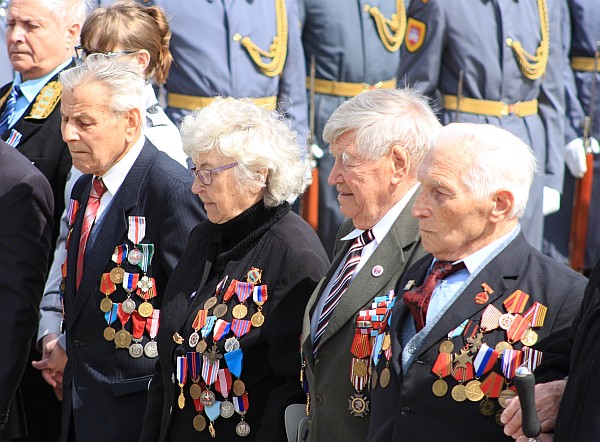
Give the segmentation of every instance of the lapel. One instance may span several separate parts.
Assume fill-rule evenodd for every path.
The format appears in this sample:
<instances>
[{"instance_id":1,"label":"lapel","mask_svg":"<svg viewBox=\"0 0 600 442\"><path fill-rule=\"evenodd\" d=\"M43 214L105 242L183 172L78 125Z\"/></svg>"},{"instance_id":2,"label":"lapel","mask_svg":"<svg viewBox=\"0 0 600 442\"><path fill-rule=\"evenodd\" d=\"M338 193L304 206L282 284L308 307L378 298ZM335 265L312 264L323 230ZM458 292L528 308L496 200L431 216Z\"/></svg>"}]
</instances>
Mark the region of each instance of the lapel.
<instances>
[{"instance_id":1,"label":"lapel","mask_svg":"<svg viewBox=\"0 0 600 442\"><path fill-rule=\"evenodd\" d=\"M138 206L146 189L147 173L153 161L158 154L158 150L146 140L145 144L142 150L113 199L100 225L92 248L86 255L86 260L81 283L73 304L73 310L69 315L72 321L76 318L89 297L87 294L95 294L101 275L109 263L115 247L121 243L126 236L128 226L127 221L127 215L131 208ZM84 193L86 207L91 184L88 184ZM81 231L81 223L83 214L77 218L78 225L76 230ZM75 254L80 241L76 240L78 246L73 249ZM80 212L85 210L83 203ZM138 213L139 216L145 213Z\"/></svg>"}]
</instances>

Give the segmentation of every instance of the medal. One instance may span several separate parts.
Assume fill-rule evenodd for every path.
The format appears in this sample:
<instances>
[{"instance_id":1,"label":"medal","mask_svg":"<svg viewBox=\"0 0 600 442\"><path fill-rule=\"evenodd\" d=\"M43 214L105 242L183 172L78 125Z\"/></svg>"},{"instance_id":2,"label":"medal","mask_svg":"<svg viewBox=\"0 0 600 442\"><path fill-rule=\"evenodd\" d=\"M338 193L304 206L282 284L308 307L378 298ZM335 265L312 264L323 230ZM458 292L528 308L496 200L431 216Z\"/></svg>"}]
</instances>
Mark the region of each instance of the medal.
<instances>
[{"instance_id":1,"label":"medal","mask_svg":"<svg viewBox=\"0 0 600 442\"><path fill-rule=\"evenodd\" d=\"M109 326L105 328L103 334L105 340L110 341L114 340L115 335L116 333L115 329L110 326Z\"/></svg>"},{"instance_id":2,"label":"medal","mask_svg":"<svg viewBox=\"0 0 600 442\"><path fill-rule=\"evenodd\" d=\"M242 420L236 425L236 434L241 437L245 437L249 435L250 433L250 427L249 425L246 421Z\"/></svg>"},{"instance_id":3,"label":"medal","mask_svg":"<svg viewBox=\"0 0 600 442\"><path fill-rule=\"evenodd\" d=\"M545 321L545 317L547 312L547 307L537 302L536 301L524 315L523 315L525 319L527 319L532 327L542 327Z\"/></svg>"},{"instance_id":4,"label":"medal","mask_svg":"<svg viewBox=\"0 0 600 442\"><path fill-rule=\"evenodd\" d=\"M122 283L125 271L120 267L116 267L110 270L110 279L113 283L117 284L121 284Z\"/></svg>"},{"instance_id":5,"label":"medal","mask_svg":"<svg viewBox=\"0 0 600 442\"><path fill-rule=\"evenodd\" d=\"M141 357L144 353L144 347L140 344L146 324L146 318L142 316L139 312L135 311L131 315L133 327L133 339L134 343L129 348L129 353L131 357L136 358Z\"/></svg>"},{"instance_id":6,"label":"medal","mask_svg":"<svg viewBox=\"0 0 600 442\"><path fill-rule=\"evenodd\" d=\"M481 317L481 329L483 333L489 332L498 328L500 320L502 316L501 311L492 304L489 304L484 310Z\"/></svg>"},{"instance_id":7,"label":"medal","mask_svg":"<svg viewBox=\"0 0 600 442\"><path fill-rule=\"evenodd\" d=\"M261 312L262 311L257 311L251 318L251 322L253 326L257 328L261 327L264 323L265 318Z\"/></svg>"},{"instance_id":8,"label":"medal","mask_svg":"<svg viewBox=\"0 0 600 442\"><path fill-rule=\"evenodd\" d=\"M473 402L477 402L484 398L484 394L481 389L480 385L481 385L480 381L476 380L472 380L467 383L465 387L466 395L467 399Z\"/></svg>"},{"instance_id":9,"label":"medal","mask_svg":"<svg viewBox=\"0 0 600 442\"><path fill-rule=\"evenodd\" d=\"M490 348L487 344L483 343L477 354L473 363L475 371L475 375L479 378L484 374L492 370L500 354L497 350Z\"/></svg>"},{"instance_id":10,"label":"medal","mask_svg":"<svg viewBox=\"0 0 600 442\"><path fill-rule=\"evenodd\" d=\"M475 296L475 302L480 305L487 303L489 299L489 295L495 293L487 283L484 283L480 286L482 286L483 291L479 293Z\"/></svg>"},{"instance_id":11,"label":"medal","mask_svg":"<svg viewBox=\"0 0 600 442\"><path fill-rule=\"evenodd\" d=\"M448 386L446 382L442 379L438 379L433 383L432 388L432 392L433 392L435 396L440 397L444 396L447 392L448 390Z\"/></svg>"},{"instance_id":12,"label":"medal","mask_svg":"<svg viewBox=\"0 0 600 442\"><path fill-rule=\"evenodd\" d=\"M144 347L138 342L133 343L129 348L129 355L134 358L140 358L144 353Z\"/></svg>"},{"instance_id":13,"label":"medal","mask_svg":"<svg viewBox=\"0 0 600 442\"><path fill-rule=\"evenodd\" d=\"M218 302L218 299L214 296L209 298L205 301L203 308L204 307L205 310L208 310L215 306Z\"/></svg>"},{"instance_id":14,"label":"medal","mask_svg":"<svg viewBox=\"0 0 600 442\"><path fill-rule=\"evenodd\" d=\"M153 306L147 301L145 301L138 306L138 311L140 315L146 318L150 316L152 316L151 315L153 311Z\"/></svg>"},{"instance_id":15,"label":"medal","mask_svg":"<svg viewBox=\"0 0 600 442\"><path fill-rule=\"evenodd\" d=\"M215 404L216 400L215 394L210 390L207 389L202 392L200 396L200 401L205 407L209 407Z\"/></svg>"},{"instance_id":16,"label":"medal","mask_svg":"<svg viewBox=\"0 0 600 442\"><path fill-rule=\"evenodd\" d=\"M141 290L144 293L148 292L154 285L154 283L153 279L152 279L147 276L144 276L138 280L137 284L137 288Z\"/></svg>"},{"instance_id":17,"label":"medal","mask_svg":"<svg viewBox=\"0 0 600 442\"><path fill-rule=\"evenodd\" d=\"M196 431L201 432L205 430L206 426L206 419L200 414L199 414L194 417L193 422L193 426Z\"/></svg>"},{"instance_id":18,"label":"medal","mask_svg":"<svg viewBox=\"0 0 600 442\"><path fill-rule=\"evenodd\" d=\"M379 381L379 377L378 373L376 369L374 369L371 375L371 389L375 389L376 388Z\"/></svg>"},{"instance_id":19,"label":"medal","mask_svg":"<svg viewBox=\"0 0 600 442\"><path fill-rule=\"evenodd\" d=\"M214 309L212 314L218 318L221 318L227 313L227 309L228 311L227 305L222 303L223 304L218 304Z\"/></svg>"},{"instance_id":20,"label":"medal","mask_svg":"<svg viewBox=\"0 0 600 442\"><path fill-rule=\"evenodd\" d=\"M534 330L530 329L528 329L524 334L522 338L521 339L521 343L525 346L530 347L536 344L538 339L538 335L537 334Z\"/></svg>"},{"instance_id":21,"label":"medal","mask_svg":"<svg viewBox=\"0 0 600 442\"><path fill-rule=\"evenodd\" d=\"M113 302L111 301L110 296L116 289L116 285L112 282L109 273L104 273L101 278L100 290L105 296L100 303L100 308L102 312L106 313L112 310Z\"/></svg>"},{"instance_id":22,"label":"medal","mask_svg":"<svg viewBox=\"0 0 600 442\"><path fill-rule=\"evenodd\" d=\"M127 261L132 265L137 266L142 260L142 253L138 248L134 248L128 252Z\"/></svg>"},{"instance_id":23,"label":"medal","mask_svg":"<svg viewBox=\"0 0 600 442\"><path fill-rule=\"evenodd\" d=\"M466 388L463 384L459 384L452 388L451 394L452 398L457 402L462 402L466 400L467 399Z\"/></svg>"},{"instance_id":24,"label":"medal","mask_svg":"<svg viewBox=\"0 0 600 442\"><path fill-rule=\"evenodd\" d=\"M495 350L501 355L503 354L505 350L512 350L512 345L505 341L502 341L497 344L496 343Z\"/></svg>"},{"instance_id":25,"label":"medal","mask_svg":"<svg viewBox=\"0 0 600 442\"><path fill-rule=\"evenodd\" d=\"M523 337L529 326L529 322L525 318L518 314L517 313L514 317L510 327L507 331L507 336L509 343L514 343L520 341L522 337Z\"/></svg>"},{"instance_id":26,"label":"medal","mask_svg":"<svg viewBox=\"0 0 600 442\"><path fill-rule=\"evenodd\" d=\"M505 330L508 330L512 324L514 317L513 315L509 313L504 313L506 314L501 315L498 322L499 322L499 327Z\"/></svg>"},{"instance_id":27,"label":"medal","mask_svg":"<svg viewBox=\"0 0 600 442\"><path fill-rule=\"evenodd\" d=\"M238 340L234 337L231 337L226 340L224 345L225 351L229 353L229 352L237 350L240 348L240 344Z\"/></svg>"},{"instance_id":28,"label":"medal","mask_svg":"<svg viewBox=\"0 0 600 442\"><path fill-rule=\"evenodd\" d=\"M157 344L154 340L157 334L159 326L160 310L154 308L152 313L146 320L146 330L150 336L151 340L145 344L144 349L144 354L150 358L154 358L158 356Z\"/></svg>"},{"instance_id":29,"label":"medal","mask_svg":"<svg viewBox=\"0 0 600 442\"><path fill-rule=\"evenodd\" d=\"M207 344L205 340L201 340L196 346L196 351L199 353L203 353L205 352L207 348Z\"/></svg>"},{"instance_id":30,"label":"medal","mask_svg":"<svg viewBox=\"0 0 600 442\"><path fill-rule=\"evenodd\" d=\"M136 243L137 247L141 248L141 258L139 263L137 264L142 271L145 276L152 261L154 253L154 244L144 244Z\"/></svg>"},{"instance_id":31,"label":"medal","mask_svg":"<svg viewBox=\"0 0 600 442\"><path fill-rule=\"evenodd\" d=\"M508 312L512 314L518 314L522 313L529 298L528 294L520 290L516 290L502 302Z\"/></svg>"},{"instance_id":32,"label":"medal","mask_svg":"<svg viewBox=\"0 0 600 442\"><path fill-rule=\"evenodd\" d=\"M193 383L190 387L190 395L192 398L193 399L200 399L202 391L202 390L199 384L195 383Z\"/></svg>"},{"instance_id":33,"label":"medal","mask_svg":"<svg viewBox=\"0 0 600 442\"><path fill-rule=\"evenodd\" d=\"M189 374L192 381L192 385L190 387L190 396L195 400L199 399L202 393L202 389L199 384L200 378L200 354L196 352L187 352L187 363L189 370Z\"/></svg>"},{"instance_id":34,"label":"medal","mask_svg":"<svg viewBox=\"0 0 600 442\"><path fill-rule=\"evenodd\" d=\"M505 426L504 425L501 420L502 412L503 414L503 409L500 409L495 415L495 420L498 425L503 426Z\"/></svg>"},{"instance_id":35,"label":"medal","mask_svg":"<svg viewBox=\"0 0 600 442\"><path fill-rule=\"evenodd\" d=\"M235 397L233 399L234 410L241 416L241 420L236 426L236 434L241 437L249 436L250 430L250 426L244 421L244 416L249 408L249 402L247 393L242 395L243 396Z\"/></svg>"},{"instance_id":36,"label":"medal","mask_svg":"<svg viewBox=\"0 0 600 442\"><path fill-rule=\"evenodd\" d=\"M260 286L255 286L253 290L253 299L257 307L257 311L251 318L252 325L257 328L263 325L265 319L262 313L262 308L263 304L267 301L268 297L267 285L262 285Z\"/></svg>"},{"instance_id":37,"label":"medal","mask_svg":"<svg viewBox=\"0 0 600 442\"><path fill-rule=\"evenodd\" d=\"M237 380L233 382L233 392L235 396L242 396L246 392L246 388L244 382L239 379L237 379Z\"/></svg>"},{"instance_id":38,"label":"medal","mask_svg":"<svg viewBox=\"0 0 600 442\"><path fill-rule=\"evenodd\" d=\"M232 313L233 317L238 319L242 319L246 317L248 311L247 307L243 304L238 304L233 308Z\"/></svg>"},{"instance_id":39,"label":"medal","mask_svg":"<svg viewBox=\"0 0 600 442\"><path fill-rule=\"evenodd\" d=\"M122 308L126 313L131 314L135 310L136 306L135 301L131 297L132 292L137 286L139 279L139 274L135 273L131 273L125 272L124 279L122 284L124 289L127 293L127 299L122 302Z\"/></svg>"},{"instance_id":40,"label":"medal","mask_svg":"<svg viewBox=\"0 0 600 442\"><path fill-rule=\"evenodd\" d=\"M178 398L178 407L182 410L185 406L185 398L183 389L187 379L187 360L186 356L177 356L176 373L178 384L180 388L180 394Z\"/></svg>"},{"instance_id":41,"label":"medal","mask_svg":"<svg viewBox=\"0 0 600 442\"><path fill-rule=\"evenodd\" d=\"M110 280L115 284L121 284L124 278L125 272L121 267L122 262L127 259L128 251L128 244L123 244L116 247L112 255L111 260L117 264L117 267L113 268L110 272Z\"/></svg>"},{"instance_id":42,"label":"medal","mask_svg":"<svg viewBox=\"0 0 600 442\"><path fill-rule=\"evenodd\" d=\"M259 268L252 267L248 272L246 276L246 278L247 282L256 285L256 284L260 284L262 275L262 270L258 269Z\"/></svg>"},{"instance_id":43,"label":"medal","mask_svg":"<svg viewBox=\"0 0 600 442\"><path fill-rule=\"evenodd\" d=\"M138 244L142 241L145 236L146 230L146 221L144 216L128 216L128 231L127 236L130 241L134 244Z\"/></svg>"},{"instance_id":44,"label":"medal","mask_svg":"<svg viewBox=\"0 0 600 442\"><path fill-rule=\"evenodd\" d=\"M349 410L352 415L356 417L363 417L367 415L369 410L369 402L362 394L358 393L351 396L349 400Z\"/></svg>"},{"instance_id":45,"label":"medal","mask_svg":"<svg viewBox=\"0 0 600 442\"><path fill-rule=\"evenodd\" d=\"M224 418L231 418L234 414L235 410L234 409L233 403L227 400L225 400L221 402L220 407L220 416Z\"/></svg>"},{"instance_id":46,"label":"medal","mask_svg":"<svg viewBox=\"0 0 600 442\"><path fill-rule=\"evenodd\" d=\"M154 358L158 356L158 352L157 345L156 341L150 341L145 344L144 349L144 354L149 358Z\"/></svg>"},{"instance_id":47,"label":"medal","mask_svg":"<svg viewBox=\"0 0 600 442\"><path fill-rule=\"evenodd\" d=\"M123 304L118 304L117 315L122 325L122 329L117 332L114 337L114 341L117 348L129 348L132 338L131 334L124 328L130 317L131 313L126 312L123 308Z\"/></svg>"},{"instance_id":48,"label":"medal","mask_svg":"<svg viewBox=\"0 0 600 442\"><path fill-rule=\"evenodd\" d=\"M112 310L113 303L110 298L106 297L104 298L103 298L100 304L100 307L101 311L105 313L110 311L111 310Z\"/></svg>"},{"instance_id":49,"label":"medal","mask_svg":"<svg viewBox=\"0 0 600 442\"><path fill-rule=\"evenodd\" d=\"M516 395L513 391L507 388L501 392L498 398L498 401L500 405L503 409L507 407L509 405L506 403L508 399L513 399Z\"/></svg>"},{"instance_id":50,"label":"medal","mask_svg":"<svg viewBox=\"0 0 600 442\"><path fill-rule=\"evenodd\" d=\"M452 373L452 353L440 352L432 368L432 372L439 377L432 386L432 390L434 394L439 397L443 396L447 393L448 387L447 383L442 379ZM450 342L449 340L444 342Z\"/></svg>"},{"instance_id":51,"label":"medal","mask_svg":"<svg viewBox=\"0 0 600 442\"><path fill-rule=\"evenodd\" d=\"M383 388L387 388L389 385L391 378L391 373L388 367L386 366L382 371L379 377L380 386Z\"/></svg>"},{"instance_id":52,"label":"medal","mask_svg":"<svg viewBox=\"0 0 600 442\"><path fill-rule=\"evenodd\" d=\"M219 370L216 382L215 383L215 390L220 393L223 398L228 398L230 390L232 386L232 377L229 369L225 368Z\"/></svg>"},{"instance_id":53,"label":"medal","mask_svg":"<svg viewBox=\"0 0 600 442\"><path fill-rule=\"evenodd\" d=\"M446 340L441 343L439 347L439 352L442 353L450 354L453 352L454 348L454 344L450 340Z\"/></svg>"},{"instance_id":54,"label":"medal","mask_svg":"<svg viewBox=\"0 0 600 442\"><path fill-rule=\"evenodd\" d=\"M479 405L479 410L482 415L487 416L491 416L494 414L496 409L494 401L488 398L485 398Z\"/></svg>"},{"instance_id":55,"label":"medal","mask_svg":"<svg viewBox=\"0 0 600 442\"><path fill-rule=\"evenodd\" d=\"M122 310L128 314L130 314L134 312L136 307L135 302L129 297L123 301L122 306Z\"/></svg>"},{"instance_id":56,"label":"medal","mask_svg":"<svg viewBox=\"0 0 600 442\"><path fill-rule=\"evenodd\" d=\"M200 336L199 335L195 330L190 336L188 341L189 347L193 348L196 347L200 340Z\"/></svg>"},{"instance_id":57,"label":"medal","mask_svg":"<svg viewBox=\"0 0 600 442\"><path fill-rule=\"evenodd\" d=\"M366 375L367 373L367 366L363 359L354 359L354 361L352 367L352 371L354 375L355 376L362 377Z\"/></svg>"}]
</instances>

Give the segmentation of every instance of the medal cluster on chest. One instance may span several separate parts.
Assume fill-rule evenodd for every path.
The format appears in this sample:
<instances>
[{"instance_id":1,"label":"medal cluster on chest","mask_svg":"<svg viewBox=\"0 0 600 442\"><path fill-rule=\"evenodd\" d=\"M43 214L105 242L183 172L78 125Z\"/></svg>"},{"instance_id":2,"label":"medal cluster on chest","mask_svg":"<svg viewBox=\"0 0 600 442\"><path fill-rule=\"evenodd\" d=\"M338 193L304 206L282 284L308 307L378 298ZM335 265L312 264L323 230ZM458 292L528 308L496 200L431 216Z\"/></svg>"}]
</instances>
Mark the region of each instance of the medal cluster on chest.
<instances>
[{"instance_id":1,"label":"medal cluster on chest","mask_svg":"<svg viewBox=\"0 0 600 442\"><path fill-rule=\"evenodd\" d=\"M173 340L180 345L187 345L189 351L177 358L176 376L180 391L178 399L178 406L181 410L186 407L186 397L190 398L196 413L191 424L195 430L201 432L208 428L211 436L216 437L215 421L219 418L229 419L237 413L241 418L236 427L236 434L242 438L250 434L250 425L246 422L245 417L250 405L245 383L241 379L243 363L243 350L240 340L253 328L260 328L265 322L263 306L268 299L268 290L266 285L261 285L262 270L252 267L246 277L246 282L233 279L227 286L228 276L224 277L216 287L215 295L210 297L196 313L189 334L184 330L187 340L179 333L174 333ZM253 303L255 312L249 318L249 303ZM231 316L231 323L223 318Z\"/></svg>"}]
</instances>

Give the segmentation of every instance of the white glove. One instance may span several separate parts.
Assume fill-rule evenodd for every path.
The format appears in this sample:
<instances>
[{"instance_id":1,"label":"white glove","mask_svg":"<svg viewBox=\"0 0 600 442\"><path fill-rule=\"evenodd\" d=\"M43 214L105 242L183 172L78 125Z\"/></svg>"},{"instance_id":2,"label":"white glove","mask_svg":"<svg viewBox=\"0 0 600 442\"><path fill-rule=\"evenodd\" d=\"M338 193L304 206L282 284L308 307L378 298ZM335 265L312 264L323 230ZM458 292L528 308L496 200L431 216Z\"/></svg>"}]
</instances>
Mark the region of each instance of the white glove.
<instances>
[{"instance_id":1,"label":"white glove","mask_svg":"<svg viewBox=\"0 0 600 442\"><path fill-rule=\"evenodd\" d=\"M545 216L557 212L560 208L560 203L561 195L559 191L555 189L545 186L543 189L543 215Z\"/></svg>"},{"instance_id":2,"label":"white glove","mask_svg":"<svg viewBox=\"0 0 600 442\"><path fill-rule=\"evenodd\" d=\"M569 170L574 177L578 178L582 178L587 171L586 158L586 154L582 138L577 138L568 143L565 147L565 161ZM595 154L600 153L600 146L598 142L595 138L590 138L590 145L593 153Z\"/></svg>"}]
</instances>

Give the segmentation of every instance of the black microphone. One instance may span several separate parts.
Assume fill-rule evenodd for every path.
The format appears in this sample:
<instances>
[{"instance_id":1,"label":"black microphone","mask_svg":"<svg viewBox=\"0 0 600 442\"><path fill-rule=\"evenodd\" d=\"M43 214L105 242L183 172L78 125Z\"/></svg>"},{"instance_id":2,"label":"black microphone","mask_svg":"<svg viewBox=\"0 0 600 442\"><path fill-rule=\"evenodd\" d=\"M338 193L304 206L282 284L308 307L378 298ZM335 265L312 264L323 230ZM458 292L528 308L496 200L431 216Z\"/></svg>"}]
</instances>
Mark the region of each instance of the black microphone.
<instances>
[{"instance_id":1,"label":"black microphone","mask_svg":"<svg viewBox=\"0 0 600 442\"><path fill-rule=\"evenodd\" d=\"M521 406L522 414L522 427L524 435L530 438L537 438L541 431L541 427L536 410L535 399L535 375L525 366L521 366L517 368L515 375L514 381L518 394Z\"/></svg>"}]
</instances>

